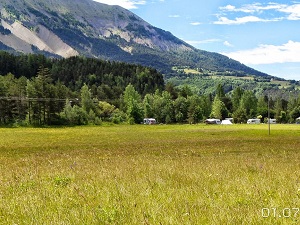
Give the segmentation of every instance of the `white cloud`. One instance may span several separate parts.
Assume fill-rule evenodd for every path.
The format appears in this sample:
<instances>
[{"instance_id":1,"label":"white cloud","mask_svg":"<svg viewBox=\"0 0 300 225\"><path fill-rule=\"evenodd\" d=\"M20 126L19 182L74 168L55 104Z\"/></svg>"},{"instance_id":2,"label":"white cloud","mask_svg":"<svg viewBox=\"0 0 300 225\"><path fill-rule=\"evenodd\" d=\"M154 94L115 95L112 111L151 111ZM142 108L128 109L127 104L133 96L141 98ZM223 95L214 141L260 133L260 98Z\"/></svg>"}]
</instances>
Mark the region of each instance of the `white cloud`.
<instances>
[{"instance_id":1,"label":"white cloud","mask_svg":"<svg viewBox=\"0 0 300 225\"><path fill-rule=\"evenodd\" d=\"M253 10L253 8L248 6L240 8L236 8L236 7L232 5L228 5L224 7L220 7L220 8L222 11L235 12L253 13L256 10Z\"/></svg>"},{"instance_id":2,"label":"white cloud","mask_svg":"<svg viewBox=\"0 0 300 225\"><path fill-rule=\"evenodd\" d=\"M230 42L226 41L224 41L223 44L228 47L234 47Z\"/></svg>"},{"instance_id":3,"label":"white cloud","mask_svg":"<svg viewBox=\"0 0 300 225\"><path fill-rule=\"evenodd\" d=\"M235 11L236 9L236 7L231 5L228 5L224 7L220 7L221 10L226 11Z\"/></svg>"},{"instance_id":4,"label":"white cloud","mask_svg":"<svg viewBox=\"0 0 300 225\"><path fill-rule=\"evenodd\" d=\"M172 18L180 18L180 15L170 15L167 17Z\"/></svg>"},{"instance_id":5,"label":"white cloud","mask_svg":"<svg viewBox=\"0 0 300 225\"><path fill-rule=\"evenodd\" d=\"M124 8L129 9L136 9L137 7L137 5L145 5L146 3L146 1L144 0L137 0L139 1L133 0L93 0L95 1L106 4L111 5L118 5Z\"/></svg>"},{"instance_id":6,"label":"white cloud","mask_svg":"<svg viewBox=\"0 0 300 225\"><path fill-rule=\"evenodd\" d=\"M264 19L254 16L246 16L244 17L236 18L233 20L229 19L225 17L220 17L219 20L214 22L214 24L229 25L236 25L243 24L251 22L265 22L278 21L278 18L272 20L268 20Z\"/></svg>"},{"instance_id":7,"label":"white cloud","mask_svg":"<svg viewBox=\"0 0 300 225\"><path fill-rule=\"evenodd\" d=\"M260 3L255 3L251 4L246 4L239 8L234 7L236 6L228 5L224 7L220 7L221 11L237 12L252 13L256 13L254 12L260 13L267 10L279 10L286 7L288 5L283 4L273 3L268 3L267 5L263 5Z\"/></svg>"},{"instance_id":8,"label":"white cloud","mask_svg":"<svg viewBox=\"0 0 300 225\"><path fill-rule=\"evenodd\" d=\"M283 12L288 14L288 15L287 19L290 20L300 20L300 4L293 4L295 5L288 6L278 9L278 11Z\"/></svg>"},{"instance_id":9,"label":"white cloud","mask_svg":"<svg viewBox=\"0 0 300 225\"><path fill-rule=\"evenodd\" d=\"M276 63L299 62L300 62L299 51L300 53L300 42L288 41L288 43L281 45L278 46L274 45L261 45L258 47L254 49L227 53L220 53L241 62L247 65L273 64Z\"/></svg>"},{"instance_id":10,"label":"white cloud","mask_svg":"<svg viewBox=\"0 0 300 225\"><path fill-rule=\"evenodd\" d=\"M206 44L220 42L223 40L217 39L205 39L207 40L192 41L184 41L191 45L193 45Z\"/></svg>"},{"instance_id":11,"label":"white cloud","mask_svg":"<svg viewBox=\"0 0 300 225\"><path fill-rule=\"evenodd\" d=\"M193 22L189 24L192 24L190 25L197 26L203 24L199 22Z\"/></svg>"},{"instance_id":12,"label":"white cloud","mask_svg":"<svg viewBox=\"0 0 300 225\"><path fill-rule=\"evenodd\" d=\"M251 22L270 22L286 20L300 20L300 3L285 4L273 3L271 2L267 4L256 3L250 4L245 4L238 8L232 5L228 5L219 8L221 11L218 21L215 21L214 24L230 25L233 24L243 24ZM232 19L227 18L227 13L241 13L250 14L249 16L239 17ZM280 15L282 17L277 17Z\"/></svg>"}]
</instances>

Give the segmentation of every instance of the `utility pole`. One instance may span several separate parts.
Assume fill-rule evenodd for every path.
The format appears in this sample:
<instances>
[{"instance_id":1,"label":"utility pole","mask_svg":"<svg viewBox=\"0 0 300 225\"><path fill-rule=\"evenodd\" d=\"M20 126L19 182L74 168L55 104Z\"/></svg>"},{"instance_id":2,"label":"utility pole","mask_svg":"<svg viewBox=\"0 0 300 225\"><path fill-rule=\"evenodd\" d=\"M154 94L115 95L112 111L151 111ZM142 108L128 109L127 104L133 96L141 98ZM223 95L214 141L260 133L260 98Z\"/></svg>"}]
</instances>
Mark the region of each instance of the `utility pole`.
<instances>
[{"instance_id":1,"label":"utility pole","mask_svg":"<svg viewBox=\"0 0 300 225\"><path fill-rule=\"evenodd\" d=\"M270 96L268 93L268 133L270 136Z\"/></svg>"}]
</instances>

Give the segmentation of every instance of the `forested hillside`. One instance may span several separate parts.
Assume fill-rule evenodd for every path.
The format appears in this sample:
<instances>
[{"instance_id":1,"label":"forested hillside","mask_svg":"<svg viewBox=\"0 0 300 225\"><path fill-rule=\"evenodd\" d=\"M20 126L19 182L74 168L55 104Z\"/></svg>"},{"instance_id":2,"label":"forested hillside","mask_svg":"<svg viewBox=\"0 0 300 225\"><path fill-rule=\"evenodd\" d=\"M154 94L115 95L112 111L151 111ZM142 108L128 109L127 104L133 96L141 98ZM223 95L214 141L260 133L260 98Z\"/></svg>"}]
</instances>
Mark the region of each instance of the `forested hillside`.
<instances>
[{"instance_id":1,"label":"forested hillside","mask_svg":"<svg viewBox=\"0 0 300 225\"><path fill-rule=\"evenodd\" d=\"M97 87L99 93L94 92L101 99L118 99L121 94L129 83L133 85L140 94L144 95L153 92L157 89L163 89L164 85L164 81L162 75L154 69L137 65L118 62L111 62L92 58L78 57L72 57L65 59L48 58L42 55L37 55L33 54L16 56L5 52L0 52L0 74L5 75L9 73L13 74L17 78L23 77L31 79L37 75L40 68L47 68L49 71L48 77L52 79L55 84L58 81L74 92L78 92L84 84L89 85L94 91ZM104 91L103 90L109 90L109 93Z\"/></svg>"},{"instance_id":2,"label":"forested hillside","mask_svg":"<svg viewBox=\"0 0 300 225\"><path fill-rule=\"evenodd\" d=\"M259 93L254 90L246 90L238 86L228 92L227 87L221 83L215 85L215 88L208 93L195 92L190 86L184 85L177 87L171 83L164 84L163 76L155 70L147 67L80 57L72 57L68 59L50 59L40 55L24 55L16 56L0 51L0 125L67 125L100 124L104 121L118 123L122 122L141 123L144 117L153 117L160 123L199 123L208 118L220 118L233 117L235 123L244 123L250 118L260 118L263 122L267 118L268 110L268 96L263 93ZM269 95L271 117L282 123L295 122L300 115L300 96L291 92L288 97Z\"/></svg>"},{"instance_id":3,"label":"forested hillside","mask_svg":"<svg viewBox=\"0 0 300 225\"><path fill-rule=\"evenodd\" d=\"M93 99L97 99L97 101L104 101L119 107L122 102L120 98L127 86L131 84L139 94L143 96L149 93L153 93L157 90L164 90L164 81L162 75L154 69L137 65L105 61L101 60L82 57L73 57L66 59L51 59L41 55L36 55L32 54L15 56L6 52L0 52L0 123L5 124L25 119L29 116L30 123L39 124L47 124L60 123L58 114L62 111L65 105L65 101L68 99L76 105L82 100L81 92L83 87L87 87Z\"/></svg>"},{"instance_id":4,"label":"forested hillside","mask_svg":"<svg viewBox=\"0 0 300 225\"><path fill-rule=\"evenodd\" d=\"M165 82L170 82L179 87L186 85L190 86L195 93L202 94L207 94L215 92L215 87L221 83L226 93L231 92L236 88L239 87L246 90L253 90L256 96L265 95L270 95L274 98L280 97L287 100L291 95L296 95L300 94L300 82L293 80L286 80L275 77L267 76L262 77L258 76L245 75L245 74L237 72L220 72L212 71L201 69L194 69L187 67L174 67L177 73L170 75L164 75Z\"/></svg>"}]
</instances>

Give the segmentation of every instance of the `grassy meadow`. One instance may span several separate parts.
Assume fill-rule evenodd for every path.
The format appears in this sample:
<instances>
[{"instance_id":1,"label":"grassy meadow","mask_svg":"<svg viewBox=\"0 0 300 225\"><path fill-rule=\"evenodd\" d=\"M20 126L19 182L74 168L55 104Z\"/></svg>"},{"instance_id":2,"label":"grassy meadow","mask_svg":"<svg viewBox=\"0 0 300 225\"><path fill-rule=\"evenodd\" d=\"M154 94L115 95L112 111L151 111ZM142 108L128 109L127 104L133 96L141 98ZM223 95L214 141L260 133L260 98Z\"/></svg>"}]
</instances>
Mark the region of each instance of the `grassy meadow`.
<instances>
[{"instance_id":1,"label":"grassy meadow","mask_svg":"<svg viewBox=\"0 0 300 225\"><path fill-rule=\"evenodd\" d=\"M212 126L206 125L124 125L89 127L45 128L0 128L0 224L79 224L188 224L300 224L300 139L300 125L271 125L271 133L269 137L267 125L253 125Z\"/></svg>"}]
</instances>

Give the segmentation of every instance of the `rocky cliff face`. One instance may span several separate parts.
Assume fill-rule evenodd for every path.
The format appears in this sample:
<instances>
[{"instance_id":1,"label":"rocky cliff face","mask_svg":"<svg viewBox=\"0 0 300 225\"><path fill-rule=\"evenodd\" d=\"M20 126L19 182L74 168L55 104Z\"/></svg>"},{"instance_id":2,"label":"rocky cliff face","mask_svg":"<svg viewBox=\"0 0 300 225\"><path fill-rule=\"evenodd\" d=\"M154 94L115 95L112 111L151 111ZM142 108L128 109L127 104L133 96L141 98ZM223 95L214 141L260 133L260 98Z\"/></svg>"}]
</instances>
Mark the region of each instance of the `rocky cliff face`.
<instances>
[{"instance_id":1,"label":"rocky cliff face","mask_svg":"<svg viewBox=\"0 0 300 225\"><path fill-rule=\"evenodd\" d=\"M10 34L5 35L1 34L0 37L1 42L7 46L16 50L17 51L27 53L33 53L35 47L41 51L47 52L64 57L77 56L79 53L71 47L65 43L56 35L45 27L41 25L37 25L35 31L30 30L24 26L19 22L14 22L12 25L2 20L1 23L4 28L10 31Z\"/></svg>"}]
</instances>

